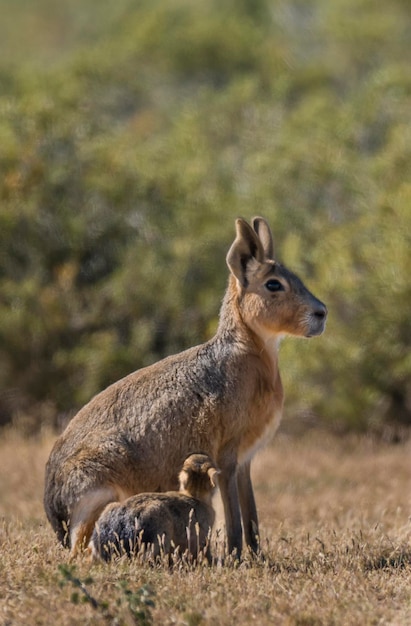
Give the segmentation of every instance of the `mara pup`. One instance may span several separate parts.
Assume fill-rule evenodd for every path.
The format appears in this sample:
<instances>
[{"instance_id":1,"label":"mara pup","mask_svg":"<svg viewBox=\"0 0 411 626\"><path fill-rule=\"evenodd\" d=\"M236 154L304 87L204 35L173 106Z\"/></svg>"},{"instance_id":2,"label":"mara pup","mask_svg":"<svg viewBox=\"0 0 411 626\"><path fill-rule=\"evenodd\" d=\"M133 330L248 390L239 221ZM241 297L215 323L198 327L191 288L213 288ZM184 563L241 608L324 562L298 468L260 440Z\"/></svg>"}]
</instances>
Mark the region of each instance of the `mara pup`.
<instances>
[{"instance_id":1,"label":"mara pup","mask_svg":"<svg viewBox=\"0 0 411 626\"><path fill-rule=\"evenodd\" d=\"M323 333L328 309L304 285L298 277L275 259L270 227L262 217L255 217L250 224L241 218L236 221L236 237L228 252L226 260L230 273L216 334L207 342L132 373L102 391L80 410L55 443L46 466L44 503L47 516L60 541L71 548L71 556L88 544L98 517L109 502L120 502L137 493L168 491L178 489L178 476L184 460L192 450L202 450L215 460L220 470L219 486L224 508L228 551L240 555L242 548L242 530L247 544L254 552L258 549L258 521L250 474L250 462L257 450L272 438L279 424L283 405L283 393L277 355L280 338L285 335L312 337Z\"/></svg>"},{"instance_id":2,"label":"mara pup","mask_svg":"<svg viewBox=\"0 0 411 626\"><path fill-rule=\"evenodd\" d=\"M196 560L201 552L211 561L209 540L215 516L211 503L213 492L216 486L216 476L219 472L208 455L196 453L189 456L185 461L179 476L180 490L161 493L142 493L131 497L121 503L110 503L103 511L96 523L89 546L93 558L109 561L112 557L124 554L131 556L138 553L140 549L147 550L154 559L161 555L171 555L175 549L180 554L188 554Z\"/></svg>"}]
</instances>

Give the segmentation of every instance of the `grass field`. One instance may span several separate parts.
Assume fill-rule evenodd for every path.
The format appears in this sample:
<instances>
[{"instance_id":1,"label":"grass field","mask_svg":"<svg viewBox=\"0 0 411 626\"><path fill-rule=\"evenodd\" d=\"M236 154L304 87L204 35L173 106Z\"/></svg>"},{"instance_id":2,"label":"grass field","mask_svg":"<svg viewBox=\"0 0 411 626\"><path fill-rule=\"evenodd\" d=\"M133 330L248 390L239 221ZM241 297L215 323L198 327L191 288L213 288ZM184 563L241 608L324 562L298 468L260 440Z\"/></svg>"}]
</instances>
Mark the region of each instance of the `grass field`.
<instances>
[{"instance_id":1,"label":"grass field","mask_svg":"<svg viewBox=\"0 0 411 626\"><path fill-rule=\"evenodd\" d=\"M0 433L0 624L5 626L46 624L61 625L95 624L228 625L269 624L296 626L393 624L399 626L411 624L411 442L392 445L375 442L368 438L337 438L325 433L313 431L297 439L280 434L272 445L257 456L254 465L254 481L261 522L261 535L265 559L245 559L241 564L211 567L176 566L174 571L128 562L91 566L83 559L72 565L67 564L68 553L58 545L45 519L42 506L42 489L44 465L53 441L51 436L27 441L15 433Z\"/></svg>"}]
</instances>

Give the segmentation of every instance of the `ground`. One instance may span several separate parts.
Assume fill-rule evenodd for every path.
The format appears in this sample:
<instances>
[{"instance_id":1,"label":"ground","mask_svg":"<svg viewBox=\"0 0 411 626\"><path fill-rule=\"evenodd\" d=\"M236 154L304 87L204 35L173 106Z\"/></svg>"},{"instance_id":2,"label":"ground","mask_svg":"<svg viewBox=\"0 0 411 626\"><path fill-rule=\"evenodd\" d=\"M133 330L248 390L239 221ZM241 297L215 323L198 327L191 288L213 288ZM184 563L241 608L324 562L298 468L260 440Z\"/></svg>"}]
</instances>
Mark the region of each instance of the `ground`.
<instances>
[{"instance_id":1,"label":"ground","mask_svg":"<svg viewBox=\"0 0 411 626\"><path fill-rule=\"evenodd\" d=\"M411 624L411 441L390 445L364 436L336 437L325 432L315 430L294 438L281 432L272 444L258 454L254 462L253 476L261 524L262 557L212 567L177 564L172 571L162 566L155 567L135 562L90 565L84 557L69 565L67 551L58 545L43 512L42 501L44 466L54 439L51 434L28 440L13 431L0 433L0 626L104 624L155 624L244 626L252 623L284 626L361 625L391 624L400 626ZM217 530L213 546L221 551L222 531ZM221 506L217 499L217 527L221 526Z\"/></svg>"}]
</instances>

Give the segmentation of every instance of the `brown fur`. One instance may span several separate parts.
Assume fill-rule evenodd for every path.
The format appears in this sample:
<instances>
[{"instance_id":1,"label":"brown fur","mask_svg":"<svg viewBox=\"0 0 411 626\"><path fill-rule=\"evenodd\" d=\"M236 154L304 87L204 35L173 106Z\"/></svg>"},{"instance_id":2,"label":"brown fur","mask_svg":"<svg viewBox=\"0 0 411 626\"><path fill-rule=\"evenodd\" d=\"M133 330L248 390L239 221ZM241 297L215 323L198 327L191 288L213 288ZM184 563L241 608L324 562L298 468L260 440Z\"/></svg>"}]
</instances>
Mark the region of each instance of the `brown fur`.
<instances>
[{"instance_id":1,"label":"brown fur","mask_svg":"<svg viewBox=\"0 0 411 626\"><path fill-rule=\"evenodd\" d=\"M310 293L295 275L273 259L273 241L268 224L261 218L255 218L251 226L240 218L236 223L237 236L227 255L230 277L220 314L220 322L216 335L209 341L135 372L112 385L96 396L79 412L56 442L46 467L45 506L48 518L61 541L70 545L73 553L90 538L90 529L106 505L145 491L165 491L178 488L178 471L185 457L193 450L202 450L216 461L221 470L219 484L224 507L229 551L242 552L242 517L246 542L255 551L258 547L258 525L256 508L250 477L250 461L257 449L272 437L280 421L283 403L283 392L278 366L277 354L279 339L286 334L309 337L323 332L327 312L325 306ZM64 525L70 526L67 538Z\"/></svg>"},{"instance_id":2,"label":"brown fur","mask_svg":"<svg viewBox=\"0 0 411 626\"><path fill-rule=\"evenodd\" d=\"M161 554L168 555L177 550L180 554L188 554L196 560L201 552L210 560L209 539L215 516L211 503L213 492L216 486L217 469L209 457L203 454L192 454L185 461L179 476L181 490L162 493L144 493L133 496L121 503L111 503L104 510L96 523L89 546L93 559L100 558L107 561L113 557L125 554L132 556L141 550L148 550L150 555L156 558Z\"/></svg>"}]
</instances>

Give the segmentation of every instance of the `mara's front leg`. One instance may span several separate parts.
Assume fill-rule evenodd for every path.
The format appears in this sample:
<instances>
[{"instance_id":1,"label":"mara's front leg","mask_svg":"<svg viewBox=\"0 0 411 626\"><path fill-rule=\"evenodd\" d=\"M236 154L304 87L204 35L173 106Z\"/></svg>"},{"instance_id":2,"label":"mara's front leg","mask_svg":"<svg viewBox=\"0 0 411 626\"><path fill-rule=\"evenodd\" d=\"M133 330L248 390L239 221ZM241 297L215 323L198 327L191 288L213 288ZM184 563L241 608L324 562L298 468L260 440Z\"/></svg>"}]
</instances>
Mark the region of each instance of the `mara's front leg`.
<instances>
[{"instance_id":1,"label":"mara's front leg","mask_svg":"<svg viewBox=\"0 0 411 626\"><path fill-rule=\"evenodd\" d=\"M234 462L229 465L221 468L221 473L219 477L219 484L220 492L224 508L226 528L228 553L231 554L234 550L239 559L242 549L242 529L240 508L237 484L237 464Z\"/></svg>"},{"instance_id":2,"label":"mara's front leg","mask_svg":"<svg viewBox=\"0 0 411 626\"><path fill-rule=\"evenodd\" d=\"M255 554L258 550L259 546L259 538L258 519L254 495L251 481L250 470L250 460L238 467L237 478L239 499L244 530L244 534L246 543Z\"/></svg>"}]
</instances>

